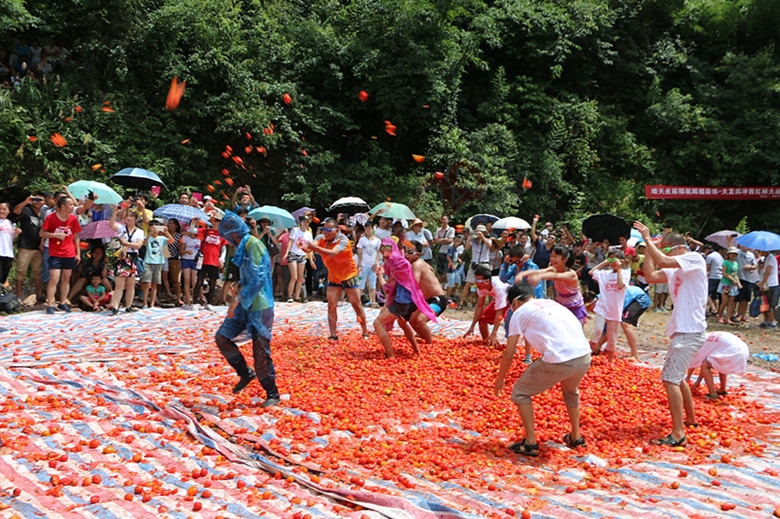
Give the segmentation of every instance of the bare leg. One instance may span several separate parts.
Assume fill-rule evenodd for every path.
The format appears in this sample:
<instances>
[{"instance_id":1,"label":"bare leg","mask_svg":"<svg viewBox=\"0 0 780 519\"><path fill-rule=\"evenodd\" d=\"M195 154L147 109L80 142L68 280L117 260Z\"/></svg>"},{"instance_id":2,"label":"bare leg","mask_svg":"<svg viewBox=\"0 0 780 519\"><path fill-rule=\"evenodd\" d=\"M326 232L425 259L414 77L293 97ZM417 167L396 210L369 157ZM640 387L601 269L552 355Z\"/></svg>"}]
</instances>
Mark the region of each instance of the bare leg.
<instances>
[{"instance_id":1,"label":"bare leg","mask_svg":"<svg viewBox=\"0 0 780 519\"><path fill-rule=\"evenodd\" d=\"M621 323L622 328L626 336L626 339L630 349L632 357L637 361L639 361L638 352L638 347L636 334L634 326L628 323Z\"/></svg>"},{"instance_id":2,"label":"bare leg","mask_svg":"<svg viewBox=\"0 0 780 519\"><path fill-rule=\"evenodd\" d=\"M81 276L74 284L69 293L68 299L72 300L76 298L76 297L81 291L89 280Z\"/></svg>"},{"instance_id":3,"label":"bare leg","mask_svg":"<svg viewBox=\"0 0 780 519\"><path fill-rule=\"evenodd\" d=\"M683 392L687 389L688 399L692 401L691 393L687 383L676 384L665 381L663 382L667 395L669 408L672 420L672 436L676 441L685 436L683 415L685 398ZM683 388L684 384L685 390ZM692 402L691 407L692 410Z\"/></svg>"},{"instance_id":4,"label":"bare leg","mask_svg":"<svg viewBox=\"0 0 780 519\"><path fill-rule=\"evenodd\" d=\"M398 318L398 322L404 333L408 341L412 346L415 353L420 355L420 352L414 331L408 322L404 319Z\"/></svg>"},{"instance_id":5,"label":"bare leg","mask_svg":"<svg viewBox=\"0 0 780 519\"><path fill-rule=\"evenodd\" d=\"M720 391L718 391L718 394L722 395L726 395L727 393L727 374L723 373L719 373L720 387Z\"/></svg>"},{"instance_id":6,"label":"bare leg","mask_svg":"<svg viewBox=\"0 0 780 519\"><path fill-rule=\"evenodd\" d=\"M125 287L126 283L126 277L119 276L115 276L115 288L112 295L112 299L111 304L113 309L119 309L119 307Z\"/></svg>"},{"instance_id":7,"label":"bare leg","mask_svg":"<svg viewBox=\"0 0 780 519\"><path fill-rule=\"evenodd\" d=\"M580 410L579 406L567 406L567 411L569 419L571 426L571 430L570 437L572 441L576 441L581 437L580 426Z\"/></svg>"},{"instance_id":8,"label":"bare leg","mask_svg":"<svg viewBox=\"0 0 780 519\"><path fill-rule=\"evenodd\" d=\"M56 292L60 279L62 270L58 269L50 269L50 275L49 282L47 286L47 298L46 302L47 306L54 306L56 296Z\"/></svg>"},{"instance_id":9,"label":"bare leg","mask_svg":"<svg viewBox=\"0 0 780 519\"><path fill-rule=\"evenodd\" d=\"M464 282L463 287L461 293L460 302L460 306L461 308L465 308L467 301L467 297L468 297L471 284L470 282Z\"/></svg>"},{"instance_id":10,"label":"bare leg","mask_svg":"<svg viewBox=\"0 0 780 519\"><path fill-rule=\"evenodd\" d=\"M68 269L64 269L61 274L59 287L60 291L60 303L65 304L69 302L68 298L70 289L70 283L72 272L72 270Z\"/></svg>"},{"instance_id":11,"label":"bare leg","mask_svg":"<svg viewBox=\"0 0 780 519\"><path fill-rule=\"evenodd\" d=\"M142 292L142 306L147 306L147 304L149 293L150 287L150 283L143 283L141 284Z\"/></svg>"},{"instance_id":12,"label":"bare leg","mask_svg":"<svg viewBox=\"0 0 780 519\"><path fill-rule=\"evenodd\" d=\"M426 343L430 344L433 342L432 333L428 324L429 318L417 309L411 318L411 326L420 336Z\"/></svg>"},{"instance_id":13,"label":"bare leg","mask_svg":"<svg viewBox=\"0 0 780 519\"><path fill-rule=\"evenodd\" d=\"M482 320L479 320L478 323L480 334L484 342L488 339L489 335L488 323Z\"/></svg>"},{"instance_id":14,"label":"bare leg","mask_svg":"<svg viewBox=\"0 0 780 519\"><path fill-rule=\"evenodd\" d=\"M125 304L127 309L132 308L133 301L135 294L135 290L136 280L134 276L128 277L126 282L125 297Z\"/></svg>"},{"instance_id":15,"label":"bare leg","mask_svg":"<svg viewBox=\"0 0 780 519\"><path fill-rule=\"evenodd\" d=\"M708 392L708 396L713 397L717 396L717 393L715 387L711 368L711 364L706 360L704 360L701 366L701 375L704 379L707 386Z\"/></svg>"},{"instance_id":16,"label":"bare leg","mask_svg":"<svg viewBox=\"0 0 780 519\"><path fill-rule=\"evenodd\" d=\"M156 303L157 294L158 288L158 284L153 282L151 284L151 297L149 305L150 308L154 307ZM144 300L145 302L145 297Z\"/></svg>"},{"instance_id":17,"label":"bare leg","mask_svg":"<svg viewBox=\"0 0 780 519\"><path fill-rule=\"evenodd\" d=\"M378 316L374 322L374 328L375 332L383 346L385 351L385 357L390 358L395 357L394 350L392 344L391 338L385 327L386 324L393 321L396 317L390 313L387 307L383 307Z\"/></svg>"},{"instance_id":18,"label":"bare leg","mask_svg":"<svg viewBox=\"0 0 780 519\"><path fill-rule=\"evenodd\" d=\"M337 314L338 303L341 293L341 287L333 287L329 286L327 289L328 319L328 327L329 325L330 336L336 336L336 331L338 319L338 312Z\"/></svg>"},{"instance_id":19,"label":"bare leg","mask_svg":"<svg viewBox=\"0 0 780 519\"><path fill-rule=\"evenodd\" d=\"M532 404L520 404L517 406L520 414L522 423L525 430L527 444L536 444L537 442L535 434L534 417Z\"/></svg>"},{"instance_id":20,"label":"bare leg","mask_svg":"<svg viewBox=\"0 0 780 519\"><path fill-rule=\"evenodd\" d=\"M365 312L360 299L360 289L345 289L346 296L354 310L358 321L361 327L363 335L368 335L368 329L367 329Z\"/></svg>"}]
</instances>

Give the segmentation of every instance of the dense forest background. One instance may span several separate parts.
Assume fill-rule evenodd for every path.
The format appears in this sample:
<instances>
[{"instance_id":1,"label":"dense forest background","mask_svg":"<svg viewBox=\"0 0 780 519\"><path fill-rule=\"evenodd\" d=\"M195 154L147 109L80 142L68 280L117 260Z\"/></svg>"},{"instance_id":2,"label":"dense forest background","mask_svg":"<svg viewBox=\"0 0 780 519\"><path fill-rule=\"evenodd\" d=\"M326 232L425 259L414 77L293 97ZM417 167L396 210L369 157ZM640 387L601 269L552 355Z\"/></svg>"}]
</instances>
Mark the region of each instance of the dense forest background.
<instances>
[{"instance_id":1,"label":"dense forest background","mask_svg":"<svg viewBox=\"0 0 780 519\"><path fill-rule=\"evenodd\" d=\"M406 203L425 217L451 211L459 221L476 212L575 222L590 213L609 212L701 233L738 226L780 231L780 204L775 202L654 201L644 199L644 184L724 186L780 185L780 62L775 42L780 34L780 0L255 0L0 0L0 35L8 48L14 38L60 43L72 53L71 63L57 72L0 89L0 183L41 186L88 178L103 180L128 165L158 172L168 186L160 198L169 202L181 188L213 189L219 199L233 192L229 182L250 184L260 204L326 207L339 196L358 195L373 205L386 199ZM186 81L186 92L177 110L165 110L166 95L173 76ZM68 142L58 147L49 137L58 131ZM225 159L226 145L235 151Z\"/></svg>"}]
</instances>

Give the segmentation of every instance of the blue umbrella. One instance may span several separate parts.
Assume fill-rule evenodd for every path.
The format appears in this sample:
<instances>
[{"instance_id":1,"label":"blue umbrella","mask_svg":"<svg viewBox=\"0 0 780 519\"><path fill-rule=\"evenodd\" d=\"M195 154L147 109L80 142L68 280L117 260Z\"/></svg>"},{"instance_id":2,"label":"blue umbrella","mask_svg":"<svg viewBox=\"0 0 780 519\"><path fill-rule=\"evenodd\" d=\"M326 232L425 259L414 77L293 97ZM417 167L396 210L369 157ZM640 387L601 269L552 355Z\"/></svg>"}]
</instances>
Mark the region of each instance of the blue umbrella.
<instances>
[{"instance_id":1,"label":"blue umbrella","mask_svg":"<svg viewBox=\"0 0 780 519\"><path fill-rule=\"evenodd\" d=\"M269 205L265 205L249 212L248 216L258 221L263 218L268 218L271 222L271 226L277 228L290 228L296 226L296 220L290 212L278 207Z\"/></svg>"},{"instance_id":2,"label":"blue umbrella","mask_svg":"<svg viewBox=\"0 0 780 519\"><path fill-rule=\"evenodd\" d=\"M95 202L99 204L118 204L124 199L114 190L105 184L99 182L88 180L79 180L67 186L68 191L76 198L86 198L90 193L95 196Z\"/></svg>"},{"instance_id":3,"label":"blue umbrella","mask_svg":"<svg viewBox=\"0 0 780 519\"><path fill-rule=\"evenodd\" d=\"M181 223L189 223L194 217L204 222L209 223L211 218L201 209L187 205L179 204L166 204L157 209L153 213L154 216L166 219L176 218Z\"/></svg>"},{"instance_id":4,"label":"blue umbrella","mask_svg":"<svg viewBox=\"0 0 780 519\"><path fill-rule=\"evenodd\" d=\"M132 167L134 168L124 168L112 176L110 180L115 183L126 187L149 190L154 186L165 187L165 185L157 174L145 169Z\"/></svg>"},{"instance_id":5,"label":"blue umbrella","mask_svg":"<svg viewBox=\"0 0 780 519\"><path fill-rule=\"evenodd\" d=\"M780 250L780 235L767 231L753 231L737 238L736 243L747 248L762 251L771 251Z\"/></svg>"}]
</instances>

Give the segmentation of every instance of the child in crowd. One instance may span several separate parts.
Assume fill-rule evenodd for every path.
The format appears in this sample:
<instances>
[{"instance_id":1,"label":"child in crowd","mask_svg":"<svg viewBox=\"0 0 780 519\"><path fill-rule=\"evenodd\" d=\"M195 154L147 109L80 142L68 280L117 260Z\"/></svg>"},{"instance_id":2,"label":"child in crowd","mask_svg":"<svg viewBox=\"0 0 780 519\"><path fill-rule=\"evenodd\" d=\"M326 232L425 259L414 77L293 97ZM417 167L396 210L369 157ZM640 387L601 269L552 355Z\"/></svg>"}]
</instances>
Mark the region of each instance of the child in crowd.
<instances>
[{"instance_id":1,"label":"child in crowd","mask_svg":"<svg viewBox=\"0 0 780 519\"><path fill-rule=\"evenodd\" d=\"M741 288L741 283L738 277L739 266L737 260L739 252L737 248L732 246L727 249L726 259L723 260L721 269L722 277L717 292L721 294L721 301L718 310L718 322L722 324L738 325L739 323L732 321L735 305L735 297Z\"/></svg>"},{"instance_id":2,"label":"child in crowd","mask_svg":"<svg viewBox=\"0 0 780 519\"><path fill-rule=\"evenodd\" d=\"M462 261L459 256L464 252L463 241L463 237L460 235L455 235L453 242L449 247L447 253L447 273L446 296L448 300L451 299L453 290L460 284L461 278L460 274L462 271Z\"/></svg>"},{"instance_id":3,"label":"child in crowd","mask_svg":"<svg viewBox=\"0 0 780 519\"><path fill-rule=\"evenodd\" d=\"M595 307L596 318L593 335L590 342L592 354L597 354L600 348L599 344L606 325L607 350L607 356L610 363L614 358L617 339L623 308L623 304L626 288L630 282L630 270L623 268L624 256L622 251L616 250L610 252L607 259L596 266L590 275L599 283L599 298Z\"/></svg>"},{"instance_id":4,"label":"child in crowd","mask_svg":"<svg viewBox=\"0 0 780 519\"><path fill-rule=\"evenodd\" d=\"M110 305L112 298L112 293L107 291L105 286L102 283L102 276L98 274L93 274L90 279L90 283L86 288L86 294L79 297L82 304L87 310L96 312L105 309L107 305Z\"/></svg>"},{"instance_id":5,"label":"child in crowd","mask_svg":"<svg viewBox=\"0 0 780 519\"><path fill-rule=\"evenodd\" d=\"M7 219L10 212L10 207L5 201L0 204L0 284L5 284L11 269L14 259L13 240L21 233L21 229L17 228L11 221Z\"/></svg>"},{"instance_id":6,"label":"child in crowd","mask_svg":"<svg viewBox=\"0 0 780 519\"><path fill-rule=\"evenodd\" d=\"M144 259L145 269L141 277L142 287L142 299L143 309L154 307L156 302L157 296L158 286L162 281L162 271L165 260L165 250L169 241L173 239L167 228L160 221L152 220L149 226L149 235L145 240L146 249ZM149 295L151 287L151 299L149 300ZM163 232L163 236L159 235ZM149 303L147 307L147 300Z\"/></svg>"},{"instance_id":7,"label":"child in crowd","mask_svg":"<svg viewBox=\"0 0 780 519\"><path fill-rule=\"evenodd\" d=\"M180 247L181 267L184 289L184 305L189 308L192 303L192 296L193 284L197 277L197 261L201 246L201 241L198 237L199 219L192 219L186 232L182 233L180 241Z\"/></svg>"}]
</instances>

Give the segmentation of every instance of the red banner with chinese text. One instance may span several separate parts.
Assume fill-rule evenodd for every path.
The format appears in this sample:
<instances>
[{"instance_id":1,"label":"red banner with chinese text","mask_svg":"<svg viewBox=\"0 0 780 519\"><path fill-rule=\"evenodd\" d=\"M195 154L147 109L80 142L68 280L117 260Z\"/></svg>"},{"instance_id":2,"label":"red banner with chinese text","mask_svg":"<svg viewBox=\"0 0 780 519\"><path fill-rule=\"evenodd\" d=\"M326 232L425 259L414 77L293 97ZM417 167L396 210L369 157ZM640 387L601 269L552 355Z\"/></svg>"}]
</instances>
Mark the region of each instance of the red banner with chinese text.
<instances>
[{"instance_id":1,"label":"red banner with chinese text","mask_svg":"<svg viewBox=\"0 0 780 519\"><path fill-rule=\"evenodd\" d=\"M645 185L645 196L649 199L713 200L780 200L780 186L729 187L682 186L656 185Z\"/></svg>"}]
</instances>

